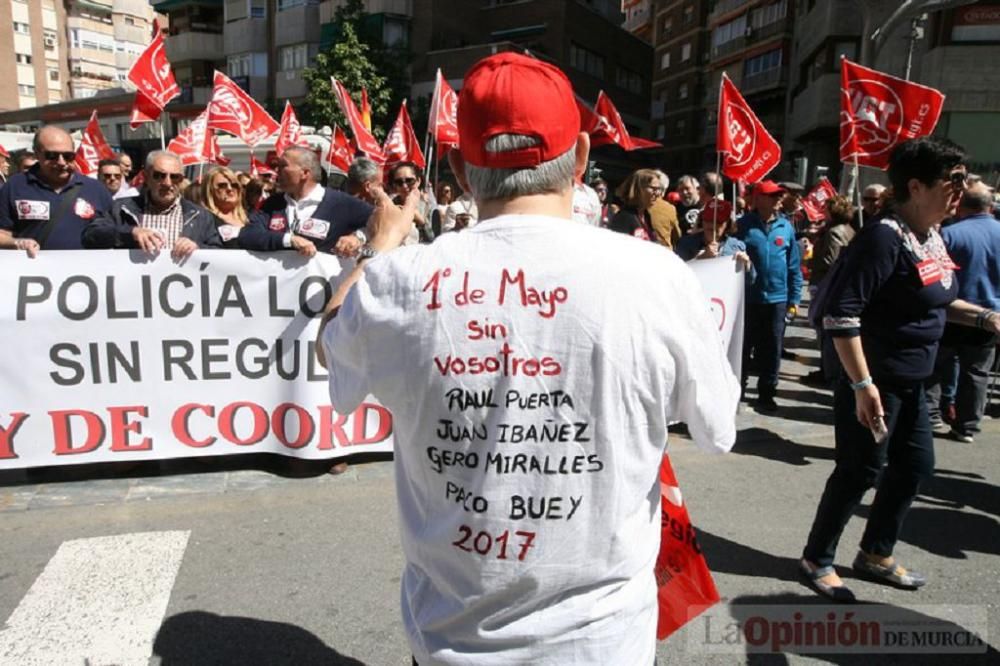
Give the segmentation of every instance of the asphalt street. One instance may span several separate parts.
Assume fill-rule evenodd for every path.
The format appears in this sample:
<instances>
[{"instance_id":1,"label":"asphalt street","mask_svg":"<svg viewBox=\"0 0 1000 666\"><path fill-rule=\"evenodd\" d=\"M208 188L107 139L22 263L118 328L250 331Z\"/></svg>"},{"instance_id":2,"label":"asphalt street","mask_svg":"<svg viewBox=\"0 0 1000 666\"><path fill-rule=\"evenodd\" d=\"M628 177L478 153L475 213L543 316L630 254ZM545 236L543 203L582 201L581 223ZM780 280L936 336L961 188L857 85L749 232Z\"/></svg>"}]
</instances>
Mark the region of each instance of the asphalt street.
<instances>
[{"instance_id":1,"label":"asphalt street","mask_svg":"<svg viewBox=\"0 0 1000 666\"><path fill-rule=\"evenodd\" d=\"M332 477L313 465L290 466L270 458L248 457L211 461L182 461L129 469L69 468L39 475L11 472L0 474L0 620L0 664L354 664L410 664L409 652L399 617L399 582L402 560L398 536L391 461L382 458L352 465L345 474ZM856 647L829 654L796 645L761 654L745 641L726 643L724 628L732 623L779 616L782 606L809 613L820 600L797 580L796 563L821 491L833 465L831 394L799 380L817 364L811 331L799 325L790 329L785 345L797 358L783 362L777 414L764 416L745 405L738 416L739 438L732 453L720 457L703 454L681 435L672 436L669 451L723 602L658 646L659 664L807 663L1000 664L1000 584L1000 460L1000 395L992 400L989 419L973 445L938 438L936 475L914 504L896 553L901 562L928 575L930 584L918 593L896 590L856 579L849 570L868 506L847 527L837 562L867 611L956 634L966 629L985 639L976 654L951 654L925 647L912 654L893 654ZM110 630L103 637L76 636L68 609L114 623L122 637ZM80 646L90 639L103 644L95 653Z\"/></svg>"}]
</instances>

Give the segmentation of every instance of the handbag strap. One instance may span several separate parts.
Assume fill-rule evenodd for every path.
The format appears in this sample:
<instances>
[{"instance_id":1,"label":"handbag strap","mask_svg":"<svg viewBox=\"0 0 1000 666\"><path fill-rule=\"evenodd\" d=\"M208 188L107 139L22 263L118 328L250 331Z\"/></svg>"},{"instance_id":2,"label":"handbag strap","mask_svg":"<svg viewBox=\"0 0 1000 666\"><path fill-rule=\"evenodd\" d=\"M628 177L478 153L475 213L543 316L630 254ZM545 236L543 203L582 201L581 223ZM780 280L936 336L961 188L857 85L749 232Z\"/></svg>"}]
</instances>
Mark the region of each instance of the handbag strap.
<instances>
[{"instance_id":1,"label":"handbag strap","mask_svg":"<svg viewBox=\"0 0 1000 666\"><path fill-rule=\"evenodd\" d=\"M54 213L49 215L49 219L43 228L37 240L40 248L44 248L45 244L52 232L66 212L74 197L72 196L77 188L79 187L79 183L72 183L60 193L60 198Z\"/></svg>"}]
</instances>

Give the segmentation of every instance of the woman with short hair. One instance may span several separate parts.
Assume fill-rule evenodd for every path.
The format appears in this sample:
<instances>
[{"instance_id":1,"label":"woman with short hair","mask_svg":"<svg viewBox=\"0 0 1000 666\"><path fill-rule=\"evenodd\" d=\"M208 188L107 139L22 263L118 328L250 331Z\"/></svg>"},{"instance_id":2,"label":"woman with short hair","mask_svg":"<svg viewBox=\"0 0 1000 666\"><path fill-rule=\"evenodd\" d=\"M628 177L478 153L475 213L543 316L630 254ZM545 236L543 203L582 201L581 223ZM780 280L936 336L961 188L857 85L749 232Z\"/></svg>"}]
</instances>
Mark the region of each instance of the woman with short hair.
<instances>
[{"instance_id":1,"label":"woman with short hair","mask_svg":"<svg viewBox=\"0 0 1000 666\"><path fill-rule=\"evenodd\" d=\"M644 240L653 240L652 220L649 211L653 204L664 192L664 184L655 170L647 169L640 169L631 174L616 190L616 194L622 202L622 206L612 219L608 228L614 231L625 233Z\"/></svg>"}]
</instances>

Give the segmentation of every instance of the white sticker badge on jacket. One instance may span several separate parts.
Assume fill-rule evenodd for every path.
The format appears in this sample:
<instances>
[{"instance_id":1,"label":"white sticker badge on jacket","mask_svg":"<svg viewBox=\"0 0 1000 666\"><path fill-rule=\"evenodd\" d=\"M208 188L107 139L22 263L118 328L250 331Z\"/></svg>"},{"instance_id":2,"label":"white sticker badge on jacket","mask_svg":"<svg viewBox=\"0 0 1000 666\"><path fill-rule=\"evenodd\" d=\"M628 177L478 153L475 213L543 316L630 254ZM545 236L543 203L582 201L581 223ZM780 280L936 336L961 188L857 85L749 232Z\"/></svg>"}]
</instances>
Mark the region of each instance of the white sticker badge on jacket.
<instances>
[{"instance_id":1,"label":"white sticker badge on jacket","mask_svg":"<svg viewBox=\"0 0 1000 666\"><path fill-rule=\"evenodd\" d=\"M237 237L240 232L240 228L230 224L226 224L218 227L218 231L223 241L227 242Z\"/></svg>"},{"instance_id":2,"label":"white sticker badge on jacket","mask_svg":"<svg viewBox=\"0 0 1000 666\"><path fill-rule=\"evenodd\" d=\"M96 212L92 205L86 200L82 198L77 198L74 205L74 211L75 215L83 219L90 219L95 216Z\"/></svg>"},{"instance_id":3,"label":"white sticker badge on jacket","mask_svg":"<svg viewBox=\"0 0 1000 666\"><path fill-rule=\"evenodd\" d=\"M50 213L50 203L46 201L26 200L16 200L15 204L17 211L19 220L48 220Z\"/></svg>"},{"instance_id":4,"label":"white sticker badge on jacket","mask_svg":"<svg viewBox=\"0 0 1000 666\"><path fill-rule=\"evenodd\" d=\"M312 218L303 222L298 229L299 233L306 236L317 239L325 239L330 228L330 222L320 219Z\"/></svg>"}]
</instances>

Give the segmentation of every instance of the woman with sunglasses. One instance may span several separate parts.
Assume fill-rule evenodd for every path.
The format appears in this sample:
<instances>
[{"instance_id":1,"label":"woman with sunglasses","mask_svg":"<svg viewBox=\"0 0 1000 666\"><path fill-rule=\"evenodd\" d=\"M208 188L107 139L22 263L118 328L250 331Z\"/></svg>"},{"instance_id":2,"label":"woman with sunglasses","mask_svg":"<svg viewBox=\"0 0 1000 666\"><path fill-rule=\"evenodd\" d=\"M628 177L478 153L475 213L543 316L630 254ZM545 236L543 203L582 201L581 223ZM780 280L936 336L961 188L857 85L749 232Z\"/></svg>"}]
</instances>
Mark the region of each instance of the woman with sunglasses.
<instances>
[{"instance_id":1,"label":"woman with sunglasses","mask_svg":"<svg viewBox=\"0 0 1000 666\"><path fill-rule=\"evenodd\" d=\"M625 233L644 240L654 239L650 211L653 204L664 192L664 184L655 170L641 169L631 174L619 187L616 193L624 204L611 220L608 228L614 231Z\"/></svg>"},{"instance_id":2,"label":"woman with sunglasses","mask_svg":"<svg viewBox=\"0 0 1000 666\"><path fill-rule=\"evenodd\" d=\"M205 207L218 217L217 227L223 242L223 247L231 249L240 247L238 240L239 235L247 223L247 214L242 201L243 188L240 184L236 173L225 167L214 167L202 179L202 197Z\"/></svg>"},{"instance_id":3,"label":"woman with sunglasses","mask_svg":"<svg viewBox=\"0 0 1000 666\"><path fill-rule=\"evenodd\" d=\"M842 531L868 489L877 488L853 568L863 578L905 589L923 587L926 577L897 563L892 554L913 498L934 469L933 441L923 383L930 376L946 320L1000 334L1000 317L997 313L957 299L958 287L955 268L935 227L954 213L965 186L964 150L946 139L926 137L898 144L890 155L888 174L893 187L893 201L881 217L864 227L842 254L813 305L821 309L823 330L832 337L842 368L834 396L836 464L827 482L798 568L810 586L821 595L838 602L852 602L856 599L832 567Z\"/></svg>"},{"instance_id":4,"label":"woman with sunglasses","mask_svg":"<svg viewBox=\"0 0 1000 666\"><path fill-rule=\"evenodd\" d=\"M391 197L397 205L402 205L410 191L421 189L422 179L418 165L412 162L407 161L394 165L388 174L389 192ZM412 230L403 244L410 245L421 242L428 243L434 239L434 234L431 227L432 203L427 193L421 192L420 199L414 217Z\"/></svg>"}]
</instances>

